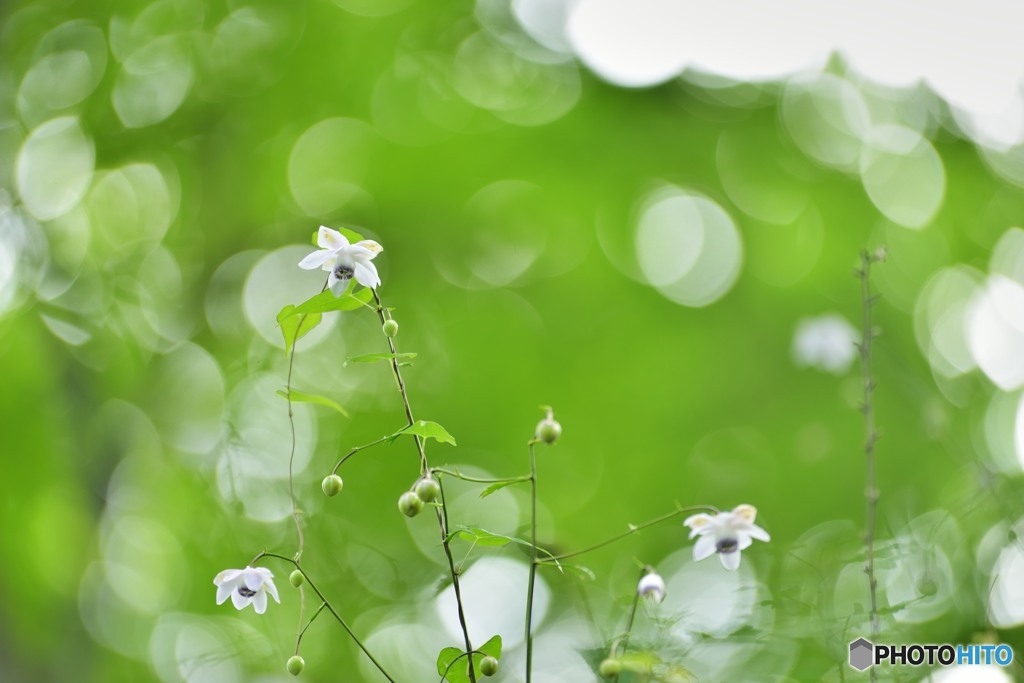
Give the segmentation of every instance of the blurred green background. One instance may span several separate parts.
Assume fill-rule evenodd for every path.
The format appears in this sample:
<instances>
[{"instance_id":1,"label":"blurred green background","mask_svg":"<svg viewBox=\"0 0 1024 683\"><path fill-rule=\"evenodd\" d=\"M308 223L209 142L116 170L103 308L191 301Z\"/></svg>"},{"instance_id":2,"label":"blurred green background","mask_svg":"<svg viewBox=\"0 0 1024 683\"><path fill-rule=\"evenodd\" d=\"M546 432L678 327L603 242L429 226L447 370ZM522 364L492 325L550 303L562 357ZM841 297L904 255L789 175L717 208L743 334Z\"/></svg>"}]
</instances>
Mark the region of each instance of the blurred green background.
<instances>
[{"instance_id":1,"label":"blurred green background","mask_svg":"<svg viewBox=\"0 0 1024 683\"><path fill-rule=\"evenodd\" d=\"M725 573L715 557L694 565L685 530L674 521L582 558L593 581L543 571L535 681L586 681L623 623L640 562L656 564L670 585L664 606L642 609L633 643L710 681L859 680L844 664L847 642L868 633L863 555L864 467L860 385L853 349L862 304L853 270L861 248L887 246L876 279L880 515L878 548L884 635L891 642L1024 642L1024 550L1020 546L1022 444L1018 415L1024 343L1024 241L1019 148L981 151L927 86L895 91L860 81L835 57L821 74L746 84L689 71L656 87L632 89L605 82L572 56L531 39L508 2L108 0L6 3L0 40L0 491L0 679L7 681L285 681L299 603L283 565L272 565L283 598L262 617L214 604L213 575L266 549L289 555L296 549L287 495L286 364L274 315L320 291L321 274L296 268L318 225L350 227L380 242L381 295L400 323L399 350L420 354L406 373L416 416L444 424L460 445L431 445L431 461L488 477L525 474L527 442L545 403L554 406L565 436L539 452L540 543L558 552L582 547L681 505L754 505L773 542L749 548L739 573ZM341 452L402 426L401 406L385 364L345 365L346 356L387 350L374 314L358 310L331 319L298 345L294 387L333 397L352 413L348 420L320 407L297 406L296 489L306 517L306 568L399 680L429 680L438 648L457 644L445 565L430 515L405 520L394 503L418 475L414 451L402 442L364 452L343 467L344 492L327 500L318 486ZM470 618L477 640L500 632L507 644L499 681L521 681L524 551L514 548L476 550L465 566ZM451 521L525 535L528 491L509 489L481 501L475 485L449 483ZM378 680L337 626L321 618L303 641L307 680ZM917 680L928 672L904 668L901 680Z\"/></svg>"}]
</instances>

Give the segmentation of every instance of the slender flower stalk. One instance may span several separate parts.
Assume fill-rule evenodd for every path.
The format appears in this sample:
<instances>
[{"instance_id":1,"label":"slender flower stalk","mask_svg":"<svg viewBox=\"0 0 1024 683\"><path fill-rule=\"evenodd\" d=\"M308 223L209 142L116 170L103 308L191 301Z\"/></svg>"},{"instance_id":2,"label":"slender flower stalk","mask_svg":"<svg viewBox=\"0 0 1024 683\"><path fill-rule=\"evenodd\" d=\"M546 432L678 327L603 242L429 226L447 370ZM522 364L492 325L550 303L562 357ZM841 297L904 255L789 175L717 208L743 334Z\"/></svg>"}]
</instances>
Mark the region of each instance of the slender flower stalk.
<instances>
[{"instance_id":1,"label":"slender flower stalk","mask_svg":"<svg viewBox=\"0 0 1024 683\"><path fill-rule=\"evenodd\" d=\"M536 532L537 484L535 453L535 446L539 439L534 438L528 442L530 469L529 479L531 487L531 541L530 545L531 559L529 570L525 624L526 658L526 683L530 683L532 675L532 657L533 653L532 620L533 603L536 573L538 565Z\"/></svg>"},{"instance_id":2,"label":"slender flower stalk","mask_svg":"<svg viewBox=\"0 0 1024 683\"><path fill-rule=\"evenodd\" d=\"M302 638L309 627L323 611L328 606L326 602L323 602L310 618L303 628L299 632L297 639L294 653L298 656Z\"/></svg>"},{"instance_id":3,"label":"slender flower stalk","mask_svg":"<svg viewBox=\"0 0 1024 683\"><path fill-rule=\"evenodd\" d=\"M645 529L685 514L697 511L710 511L717 513L717 509L710 506L691 506L684 508L678 508L669 513L652 519L638 525L630 525L629 530L579 550L550 556L550 557L538 560L540 565L555 564L562 560L574 557L597 550Z\"/></svg>"},{"instance_id":4,"label":"slender flower stalk","mask_svg":"<svg viewBox=\"0 0 1024 683\"><path fill-rule=\"evenodd\" d=\"M631 635L641 594L640 590L635 590L628 618L625 631L622 635L614 640L610 649L609 655L609 659L614 659L619 656L626 653ZM648 575L648 568L644 567L641 571L639 581L643 581L644 577ZM616 673L613 678L613 682L617 682L620 674ZM618 649L621 641L621 651Z\"/></svg>"},{"instance_id":5,"label":"slender flower stalk","mask_svg":"<svg viewBox=\"0 0 1024 683\"><path fill-rule=\"evenodd\" d=\"M292 340L289 356L285 395L287 400L287 408L290 431L290 446L288 470L288 487L291 515L296 529L297 539L296 561L300 561L304 550L304 535L301 520L301 516L294 490L294 463L297 444L297 439L292 398L291 399L292 381L296 353L300 332L308 315L302 314L295 329L295 335ZM296 638L296 652L304 630L303 626L306 598L304 586L299 586L299 593L298 630ZM327 289L326 281L320 293Z\"/></svg>"},{"instance_id":6,"label":"slender flower stalk","mask_svg":"<svg viewBox=\"0 0 1024 683\"><path fill-rule=\"evenodd\" d=\"M361 451L380 444L386 441L390 438L390 434L363 445L354 447L347 452L335 465L331 473L336 474L339 468L350 458Z\"/></svg>"},{"instance_id":7,"label":"slender flower stalk","mask_svg":"<svg viewBox=\"0 0 1024 683\"><path fill-rule=\"evenodd\" d=\"M443 486L438 481L440 489L440 503L435 510L443 548L448 564L457 606L458 615L464 641L465 652L472 652L473 650L465 616L465 611L459 576L451 550L447 510ZM408 426L413 426L415 422L405 383L401 371L397 356L397 349L393 337L385 335L392 356L390 364L401 398ZM421 476L426 477L431 470L427 459L423 437L415 434L413 436L420 462ZM383 327L389 320L378 293L374 288L373 295L379 319ZM473 659L468 657L468 676L471 683L476 683L477 679Z\"/></svg>"},{"instance_id":8,"label":"slender flower stalk","mask_svg":"<svg viewBox=\"0 0 1024 683\"><path fill-rule=\"evenodd\" d=\"M300 562L286 556L264 551L257 555L250 564L253 565L264 557L271 557L288 563L302 572L310 588L322 602L323 606L318 610L317 616L322 609L326 608L352 639L360 649L390 683L395 683L394 679L390 676L378 660L374 657L340 614L319 589L314 582L301 566ZM300 632L300 639L305 629Z\"/></svg>"},{"instance_id":9,"label":"slender flower stalk","mask_svg":"<svg viewBox=\"0 0 1024 683\"><path fill-rule=\"evenodd\" d=\"M863 325L859 347L863 387L864 447L866 470L866 527L864 536L865 548L865 572L867 576L870 596L870 628L872 640L876 639L880 630L877 593L877 581L875 573L875 552L874 545L876 529L877 506L880 495L876 479L876 443L879 437L876 426L873 399L875 384L872 374L872 343L877 334L872 322L872 309L877 300L871 293L870 278L872 265L884 259L884 250L879 250L872 254L865 250L861 254L860 268L856 271L861 287ZM877 681L876 669L871 667L870 681Z\"/></svg>"}]
</instances>

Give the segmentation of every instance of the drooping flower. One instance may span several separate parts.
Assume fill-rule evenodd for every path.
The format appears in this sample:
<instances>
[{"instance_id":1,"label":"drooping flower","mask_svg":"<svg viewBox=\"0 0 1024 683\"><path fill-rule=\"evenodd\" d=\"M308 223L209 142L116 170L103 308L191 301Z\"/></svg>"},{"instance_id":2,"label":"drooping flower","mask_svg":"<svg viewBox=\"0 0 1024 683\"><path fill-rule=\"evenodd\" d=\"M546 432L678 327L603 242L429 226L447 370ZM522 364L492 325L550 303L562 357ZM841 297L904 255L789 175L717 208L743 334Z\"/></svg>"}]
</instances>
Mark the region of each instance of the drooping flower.
<instances>
[{"instance_id":1,"label":"drooping flower","mask_svg":"<svg viewBox=\"0 0 1024 683\"><path fill-rule=\"evenodd\" d=\"M845 318L835 313L829 313L817 317L801 319L798 323L793 341L792 354L794 362L799 366L807 366L838 375L844 373L856 357L857 350L858 332Z\"/></svg>"},{"instance_id":2,"label":"drooping flower","mask_svg":"<svg viewBox=\"0 0 1024 683\"><path fill-rule=\"evenodd\" d=\"M714 515L702 513L691 516L684 521L684 525L691 529L690 538L699 537L694 546L694 560L699 561L717 552L724 567L729 570L736 570L740 563L741 551L752 545L752 538L766 542L771 540L769 534L754 523L757 511L754 506L743 504L727 512L720 512Z\"/></svg>"},{"instance_id":3,"label":"drooping flower","mask_svg":"<svg viewBox=\"0 0 1024 683\"><path fill-rule=\"evenodd\" d=\"M322 248L307 255L299 264L301 268L309 270L320 268L325 271L329 271L328 286L336 296L340 296L348 286L350 280L354 277L358 283L373 290L382 283L372 259L384 249L380 244L372 240L363 240L351 245L347 238L339 232L324 226L320 226L316 243Z\"/></svg>"},{"instance_id":4,"label":"drooping flower","mask_svg":"<svg viewBox=\"0 0 1024 683\"><path fill-rule=\"evenodd\" d=\"M654 571L649 569L647 574L642 577L638 583L637 592L641 597L651 599L660 604L664 600L666 592L666 587L663 578Z\"/></svg>"},{"instance_id":5,"label":"drooping flower","mask_svg":"<svg viewBox=\"0 0 1024 683\"><path fill-rule=\"evenodd\" d=\"M270 570L263 567L254 567L248 566L243 569L228 569L221 572L215 577L213 582L217 587L216 601L218 605L222 604L230 597L236 609L242 610L251 603L258 614L263 614L266 610L268 593L280 604L278 593Z\"/></svg>"}]
</instances>

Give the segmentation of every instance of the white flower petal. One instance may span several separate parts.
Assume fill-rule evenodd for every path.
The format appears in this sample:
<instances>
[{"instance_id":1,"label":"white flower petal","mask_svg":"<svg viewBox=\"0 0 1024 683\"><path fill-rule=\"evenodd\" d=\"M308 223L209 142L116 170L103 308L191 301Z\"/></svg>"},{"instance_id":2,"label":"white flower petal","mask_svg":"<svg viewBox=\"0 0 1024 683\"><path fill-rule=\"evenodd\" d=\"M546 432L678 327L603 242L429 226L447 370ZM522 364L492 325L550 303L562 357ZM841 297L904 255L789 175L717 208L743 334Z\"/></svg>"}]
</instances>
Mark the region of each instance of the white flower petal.
<instances>
[{"instance_id":1,"label":"white flower petal","mask_svg":"<svg viewBox=\"0 0 1024 683\"><path fill-rule=\"evenodd\" d=\"M744 550L752 545L752 540L749 534L742 530L738 530L736 533L736 537L738 544L738 550Z\"/></svg>"},{"instance_id":2,"label":"white flower petal","mask_svg":"<svg viewBox=\"0 0 1024 683\"><path fill-rule=\"evenodd\" d=\"M715 520L712 516L705 513L701 513L691 516L684 520L683 524L691 529L690 538L706 533L713 528Z\"/></svg>"},{"instance_id":3,"label":"white flower petal","mask_svg":"<svg viewBox=\"0 0 1024 683\"><path fill-rule=\"evenodd\" d=\"M254 591L258 591L264 583L264 577L255 569L251 567L247 567L244 571L243 574L245 586L250 590Z\"/></svg>"},{"instance_id":4,"label":"white flower petal","mask_svg":"<svg viewBox=\"0 0 1024 683\"><path fill-rule=\"evenodd\" d=\"M242 574L242 570L238 569L228 569L222 571L217 574L213 581L214 585L222 585L223 583L232 581Z\"/></svg>"},{"instance_id":5,"label":"white flower petal","mask_svg":"<svg viewBox=\"0 0 1024 683\"><path fill-rule=\"evenodd\" d=\"M232 583L223 583L217 587L216 602L217 605L221 605L235 592L237 587Z\"/></svg>"},{"instance_id":6,"label":"white flower petal","mask_svg":"<svg viewBox=\"0 0 1024 683\"><path fill-rule=\"evenodd\" d=\"M270 594L278 604L280 604L280 600L276 586L271 578L265 578L263 586L266 590L266 592Z\"/></svg>"},{"instance_id":7,"label":"white flower petal","mask_svg":"<svg viewBox=\"0 0 1024 683\"><path fill-rule=\"evenodd\" d=\"M740 563L741 554L739 550L728 553L719 553L722 564L727 570L734 571L739 567Z\"/></svg>"},{"instance_id":8,"label":"white flower petal","mask_svg":"<svg viewBox=\"0 0 1024 683\"><path fill-rule=\"evenodd\" d=\"M757 510L754 506L747 504L741 504L732 510L733 517L747 524L752 524L756 518Z\"/></svg>"},{"instance_id":9,"label":"white flower petal","mask_svg":"<svg viewBox=\"0 0 1024 683\"><path fill-rule=\"evenodd\" d=\"M321 249L310 253L299 262L299 267L309 270L319 268L325 266L329 261L333 262L336 252L326 249Z\"/></svg>"},{"instance_id":10,"label":"white flower petal","mask_svg":"<svg viewBox=\"0 0 1024 683\"><path fill-rule=\"evenodd\" d=\"M747 534L756 539L765 542L769 542L771 539L769 534L762 528L754 524L750 524L745 530Z\"/></svg>"},{"instance_id":11,"label":"white flower petal","mask_svg":"<svg viewBox=\"0 0 1024 683\"><path fill-rule=\"evenodd\" d=\"M702 535L695 544L693 553L695 562L705 559L715 552L716 548L716 541L714 536L710 535Z\"/></svg>"},{"instance_id":12,"label":"white flower petal","mask_svg":"<svg viewBox=\"0 0 1024 683\"><path fill-rule=\"evenodd\" d=\"M318 244L321 248L337 252L349 246L348 240L340 232L321 225L318 232Z\"/></svg>"},{"instance_id":13,"label":"white flower petal","mask_svg":"<svg viewBox=\"0 0 1024 683\"><path fill-rule=\"evenodd\" d=\"M237 589L231 593L231 599L234 606L237 610L242 610L252 602L252 597L244 597Z\"/></svg>"},{"instance_id":14,"label":"white flower petal","mask_svg":"<svg viewBox=\"0 0 1024 683\"><path fill-rule=\"evenodd\" d=\"M378 287L381 283L376 267L368 261L356 260L354 263L354 269L355 279L364 286L371 289Z\"/></svg>"},{"instance_id":15,"label":"white flower petal","mask_svg":"<svg viewBox=\"0 0 1024 683\"><path fill-rule=\"evenodd\" d=\"M383 247L378 243L372 240L362 240L362 241L355 243L348 251L354 255L362 255L369 259L373 259L375 256L383 251Z\"/></svg>"},{"instance_id":16,"label":"white flower petal","mask_svg":"<svg viewBox=\"0 0 1024 683\"><path fill-rule=\"evenodd\" d=\"M664 581L661 576L655 573L650 573L642 577L638 585L638 592L641 596L651 598L660 604L664 599L666 590Z\"/></svg>"},{"instance_id":17,"label":"white flower petal","mask_svg":"<svg viewBox=\"0 0 1024 683\"><path fill-rule=\"evenodd\" d=\"M266 591L260 590L252 599L255 610L257 614L261 614L265 613L267 605Z\"/></svg>"}]
</instances>

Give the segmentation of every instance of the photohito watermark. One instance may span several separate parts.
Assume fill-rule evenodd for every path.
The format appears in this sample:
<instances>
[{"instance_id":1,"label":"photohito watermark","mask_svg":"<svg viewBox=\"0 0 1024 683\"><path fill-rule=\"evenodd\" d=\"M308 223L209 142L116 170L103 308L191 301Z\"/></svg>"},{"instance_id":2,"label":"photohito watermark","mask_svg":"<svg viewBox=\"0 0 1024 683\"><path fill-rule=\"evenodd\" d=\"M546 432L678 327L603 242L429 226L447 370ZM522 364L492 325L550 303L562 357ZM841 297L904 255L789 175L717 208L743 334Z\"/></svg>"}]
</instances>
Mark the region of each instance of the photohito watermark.
<instances>
[{"instance_id":1,"label":"photohito watermark","mask_svg":"<svg viewBox=\"0 0 1024 683\"><path fill-rule=\"evenodd\" d=\"M897 645L875 644L863 638L859 638L849 644L849 665L861 672L874 665L907 665L911 666L992 665L1007 666L1013 661L1014 655L1012 648L1005 644L903 644Z\"/></svg>"}]
</instances>

